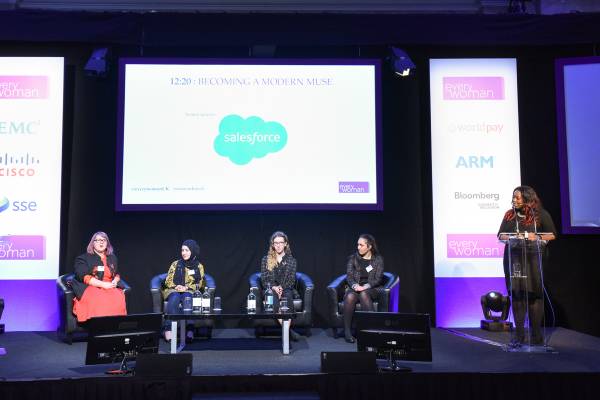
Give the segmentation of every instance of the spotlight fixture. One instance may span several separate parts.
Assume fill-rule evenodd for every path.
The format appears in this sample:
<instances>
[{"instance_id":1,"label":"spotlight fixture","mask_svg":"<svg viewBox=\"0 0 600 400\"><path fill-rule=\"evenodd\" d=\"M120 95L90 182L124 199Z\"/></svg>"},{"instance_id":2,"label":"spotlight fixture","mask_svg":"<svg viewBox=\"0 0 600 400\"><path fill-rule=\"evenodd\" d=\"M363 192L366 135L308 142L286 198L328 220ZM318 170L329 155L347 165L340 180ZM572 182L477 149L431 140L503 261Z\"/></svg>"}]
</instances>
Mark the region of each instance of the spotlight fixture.
<instances>
[{"instance_id":1,"label":"spotlight fixture","mask_svg":"<svg viewBox=\"0 0 600 400\"><path fill-rule=\"evenodd\" d=\"M109 70L109 64L108 60L109 56L109 48L98 48L94 49L91 55L84 68L86 75L94 77L105 77Z\"/></svg>"},{"instance_id":2,"label":"spotlight fixture","mask_svg":"<svg viewBox=\"0 0 600 400\"><path fill-rule=\"evenodd\" d=\"M481 329L492 331L509 331L513 323L506 321L508 316L510 305L510 298L497 291L491 291L481 297L481 305L485 320L481 320Z\"/></svg>"},{"instance_id":3,"label":"spotlight fixture","mask_svg":"<svg viewBox=\"0 0 600 400\"><path fill-rule=\"evenodd\" d=\"M389 58L393 71L398 75L404 77L409 75L411 70L415 68L415 64L404 50L391 46L391 55Z\"/></svg>"}]
</instances>

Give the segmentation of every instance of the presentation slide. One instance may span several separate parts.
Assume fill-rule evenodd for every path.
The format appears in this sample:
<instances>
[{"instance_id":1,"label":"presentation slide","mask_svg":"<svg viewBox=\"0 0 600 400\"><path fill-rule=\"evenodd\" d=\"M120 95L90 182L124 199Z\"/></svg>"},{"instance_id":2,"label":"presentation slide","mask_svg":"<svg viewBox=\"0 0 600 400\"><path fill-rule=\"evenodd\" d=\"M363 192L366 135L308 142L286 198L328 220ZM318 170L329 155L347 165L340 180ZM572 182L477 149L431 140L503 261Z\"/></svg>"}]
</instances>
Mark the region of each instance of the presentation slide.
<instances>
[{"instance_id":1,"label":"presentation slide","mask_svg":"<svg viewBox=\"0 0 600 400\"><path fill-rule=\"evenodd\" d=\"M120 67L121 112L116 205L118 210L311 208L318 209L382 209L379 111L380 67L377 60L338 60L319 62L313 60L252 64L248 62L147 59L121 59Z\"/></svg>"},{"instance_id":2,"label":"presentation slide","mask_svg":"<svg viewBox=\"0 0 600 400\"><path fill-rule=\"evenodd\" d=\"M563 233L600 233L600 179L598 173L600 169L600 135L598 131L600 124L600 114L597 110L600 99L600 57L557 60L557 84L558 124L561 177Z\"/></svg>"},{"instance_id":3,"label":"presentation slide","mask_svg":"<svg viewBox=\"0 0 600 400\"><path fill-rule=\"evenodd\" d=\"M496 235L504 214L511 205L512 190L520 184L520 167L516 59L432 59L430 63L433 216L434 226L434 262L436 289L436 320L439 327L479 326L481 318L480 296L492 290L505 291L502 264L504 245L498 241Z\"/></svg>"},{"instance_id":4,"label":"presentation slide","mask_svg":"<svg viewBox=\"0 0 600 400\"><path fill-rule=\"evenodd\" d=\"M62 147L64 58L2 57L0 61L0 297L4 298L6 306L2 319L8 330L51 330L56 328L56 280L59 268Z\"/></svg>"}]
</instances>

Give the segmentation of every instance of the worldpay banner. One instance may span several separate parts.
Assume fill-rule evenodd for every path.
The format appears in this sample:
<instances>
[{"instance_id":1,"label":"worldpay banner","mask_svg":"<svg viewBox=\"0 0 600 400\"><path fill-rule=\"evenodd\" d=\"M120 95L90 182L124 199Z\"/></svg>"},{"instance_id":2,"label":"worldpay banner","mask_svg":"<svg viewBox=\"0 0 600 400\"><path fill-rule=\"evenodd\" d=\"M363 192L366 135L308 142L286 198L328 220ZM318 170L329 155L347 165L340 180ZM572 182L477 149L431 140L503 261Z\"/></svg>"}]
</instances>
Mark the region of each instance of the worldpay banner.
<instances>
[{"instance_id":1,"label":"worldpay banner","mask_svg":"<svg viewBox=\"0 0 600 400\"><path fill-rule=\"evenodd\" d=\"M16 57L0 57L0 297L4 298L5 306L2 321L8 331L29 330L55 330L57 323L57 306L55 282L58 275L60 226L64 65L63 58Z\"/></svg>"},{"instance_id":2,"label":"worldpay banner","mask_svg":"<svg viewBox=\"0 0 600 400\"><path fill-rule=\"evenodd\" d=\"M510 206L512 189L520 184L517 76L515 59L431 59L430 67L433 220L434 224L434 259L436 294L436 322L438 326L451 327L479 326L482 317L480 297L491 290L506 292L502 267L503 245L495 238L504 213Z\"/></svg>"}]
</instances>

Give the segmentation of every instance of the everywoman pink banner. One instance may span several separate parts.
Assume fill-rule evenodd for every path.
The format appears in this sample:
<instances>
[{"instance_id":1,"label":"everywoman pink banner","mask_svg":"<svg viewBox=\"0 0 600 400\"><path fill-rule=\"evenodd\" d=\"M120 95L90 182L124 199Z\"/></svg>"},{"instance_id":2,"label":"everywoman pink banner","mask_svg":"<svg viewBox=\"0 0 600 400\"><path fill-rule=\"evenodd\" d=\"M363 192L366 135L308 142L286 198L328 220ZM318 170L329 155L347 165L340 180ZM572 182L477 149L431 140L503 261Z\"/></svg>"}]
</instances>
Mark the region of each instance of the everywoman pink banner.
<instances>
[{"instance_id":1,"label":"everywoman pink banner","mask_svg":"<svg viewBox=\"0 0 600 400\"><path fill-rule=\"evenodd\" d=\"M48 97L48 76L0 76L0 99L44 99Z\"/></svg>"}]
</instances>

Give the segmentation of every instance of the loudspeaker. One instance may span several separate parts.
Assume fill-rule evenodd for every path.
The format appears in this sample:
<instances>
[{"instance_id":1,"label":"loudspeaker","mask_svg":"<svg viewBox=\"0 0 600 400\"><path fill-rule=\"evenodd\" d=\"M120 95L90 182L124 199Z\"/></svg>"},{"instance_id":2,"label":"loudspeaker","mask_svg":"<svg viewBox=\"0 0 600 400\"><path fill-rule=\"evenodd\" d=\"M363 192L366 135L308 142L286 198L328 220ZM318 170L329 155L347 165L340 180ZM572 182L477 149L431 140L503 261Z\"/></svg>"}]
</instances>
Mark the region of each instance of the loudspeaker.
<instances>
[{"instance_id":1,"label":"loudspeaker","mask_svg":"<svg viewBox=\"0 0 600 400\"><path fill-rule=\"evenodd\" d=\"M326 373L376 373L378 370L376 360L376 353L372 352L321 352L321 372Z\"/></svg>"},{"instance_id":2,"label":"loudspeaker","mask_svg":"<svg viewBox=\"0 0 600 400\"><path fill-rule=\"evenodd\" d=\"M139 353L136 358L135 374L137 377L150 378L184 378L192 375L193 359L193 353L163 354Z\"/></svg>"}]
</instances>

